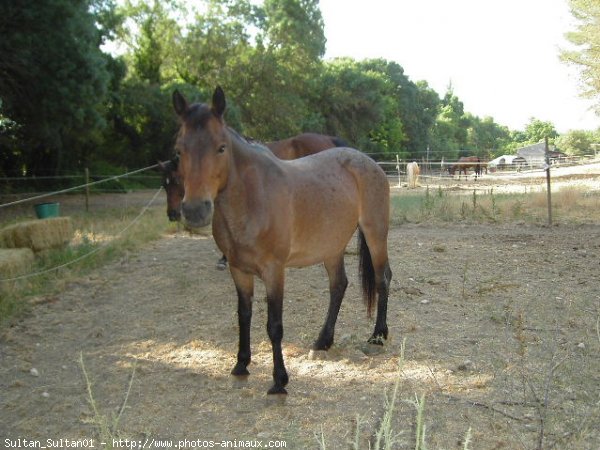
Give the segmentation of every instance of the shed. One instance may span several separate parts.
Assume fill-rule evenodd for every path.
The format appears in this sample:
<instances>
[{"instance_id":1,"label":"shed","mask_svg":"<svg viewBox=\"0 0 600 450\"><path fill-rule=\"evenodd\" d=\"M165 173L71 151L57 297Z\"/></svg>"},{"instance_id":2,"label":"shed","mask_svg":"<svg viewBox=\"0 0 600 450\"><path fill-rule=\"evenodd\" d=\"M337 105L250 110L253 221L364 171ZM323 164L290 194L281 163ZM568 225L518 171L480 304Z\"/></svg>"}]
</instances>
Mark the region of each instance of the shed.
<instances>
[{"instance_id":1,"label":"shed","mask_svg":"<svg viewBox=\"0 0 600 450\"><path fill-rule=\"evenodd\" d=\"M532 167L537 167L544 166L546 162L545 143L541 142L539 143L523 147L517 150L517 154L525 159L528 165ZM556 153L555 148L552 144L549 148L550 154Z\"/></svg>"}]
</instances>

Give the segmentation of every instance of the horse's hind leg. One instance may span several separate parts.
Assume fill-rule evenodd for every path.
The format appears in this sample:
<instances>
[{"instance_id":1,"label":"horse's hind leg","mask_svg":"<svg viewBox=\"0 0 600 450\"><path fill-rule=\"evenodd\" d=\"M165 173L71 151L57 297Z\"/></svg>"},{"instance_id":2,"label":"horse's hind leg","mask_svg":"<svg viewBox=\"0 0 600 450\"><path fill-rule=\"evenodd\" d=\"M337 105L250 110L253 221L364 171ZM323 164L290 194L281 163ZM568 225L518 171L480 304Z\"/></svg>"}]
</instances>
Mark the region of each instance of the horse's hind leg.
<instances>
[{"instance_id":1,"label":"horse's hind leg","mask_svg":"<svg viewBox=\"0 0 600 450\"><path fill-rule=\"evenodd\" d=\"M318 338L313 345L313 350L328 350L333 345L335 326L340 307L348 284L344 263L344 256L343 253L333 260L324 262L328 274L330 285L330 302L326 320L321 330Z\"/></svg>"},{"instance_id":2,"label":"horse's hind leg","mask_svg":"<svg viewBox=\"0 0 600 450\"><path fill-rule=\"evenodd\" d=\"M382 345L384 340L387 340L388 336L387 315L387 308L389 292L389 289L392 277L392 272L387 261L386 261L382 269L375 268L375 275L378 300L377 303L377 315L376 322L373 334L368 343L370 343Z\"/></svg>"},{"instance_id":3,"label":"horse's hind leg","mask_svg":"<svg viewBox=\"0 0 600 450\"><path fill-rule=\"evenodd\" d=\"M368 273L368 278L372 281L365 281L369 284L373 283L376 296L377 296L377 314L375 326L372 336L369 339L369 343L382 345L388 336L387 315L387 308L389 292L392 276L392 272L389 265L387 250L387 224L383 223L381 224L368 226L362 223L361 228L367 248L362 248L364 244L361 243L360 257L364 258L363 263L363 271ZM359 232L359 240L361 236Z\"/></svg>"}]
</instances>

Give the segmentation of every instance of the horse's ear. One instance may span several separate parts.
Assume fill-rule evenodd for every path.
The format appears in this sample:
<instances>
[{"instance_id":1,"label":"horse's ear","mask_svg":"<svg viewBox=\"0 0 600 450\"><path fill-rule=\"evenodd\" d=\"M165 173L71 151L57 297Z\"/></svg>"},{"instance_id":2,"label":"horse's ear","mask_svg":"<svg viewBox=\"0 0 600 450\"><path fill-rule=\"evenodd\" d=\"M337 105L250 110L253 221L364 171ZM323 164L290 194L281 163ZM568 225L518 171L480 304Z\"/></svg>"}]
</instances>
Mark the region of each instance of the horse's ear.
<instances>
[{"instance_id":1,"label":"horse's ear","mask_svg":"<svg viewBox=\"0 0 600 450\"><path fill-rule=\"evenodd\" d=\"M172 95L173 105L176 113L181 117L184 115L188 108L188 104L187 101L181 93L177 90L175 90Z\"/></svg>"},{"instance_id":2,"label":"horse's ear","mask_svg":"<svg viewBox=\"0 0 600 450\"><path fill-rule=\"evenodd\" d=\"M225 111L226 105L225 95L223 89L219 86L217 86L213 94L212 101L212 107L213 113L219 117L222 117Z\"/></svg>"}]
</instances>

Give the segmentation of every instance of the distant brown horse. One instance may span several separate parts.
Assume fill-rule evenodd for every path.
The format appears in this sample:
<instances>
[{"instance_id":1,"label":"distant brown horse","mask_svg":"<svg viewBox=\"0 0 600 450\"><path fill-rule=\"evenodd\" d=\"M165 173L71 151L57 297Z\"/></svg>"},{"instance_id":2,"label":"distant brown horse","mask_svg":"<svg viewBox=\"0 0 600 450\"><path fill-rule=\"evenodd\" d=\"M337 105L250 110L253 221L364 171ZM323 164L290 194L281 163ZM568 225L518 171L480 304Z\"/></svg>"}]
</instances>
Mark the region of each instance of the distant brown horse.
<instances>
[{"instance_id":1,"label":"distant brown horse","mask_svg":"<svg viewBox=\"0 0 600 450\"><path fill-rule=\"evenodd\" d=\"M467 157L460 157L456 163L448 167L449 174L454 176L457 168L459 173L459 180L462 171L467 178L467 169L473 168L475 173L476 178L481 175L481 171L482 167L480 158L477 156L469 156Z\"/></svg>"},{"instance_id":2,"label":"distant brown horse","mask_svg":"<svg viewBox=\"0 0 600 450\"><path fill-rule=\"evenodd\" d=\"M162 186L165 190L167 199L167 215L170 221L179 221L181 217L181 201L184 196L183 182L178 168L179 162L178 156L165 162L158 161L159 168L162 173Z\"/></svg>"},{"instance_id":3,"label":"distant brown horse","mask_svg":"<svg viewBox=\"0 0 600 450\"><path fill-rule=\"evenodd\" d=\"M288 377L282 353L283 324L282 319L285 267L305 267L323 262L329 277L330 301L326 320L313 349L326 350L333 344L335 323L348 282L344 266L344 249L358 227L360 269L364 296L368 312L377 304L377 319L370 342L380 344L389 336L386 318L388 294L392 274L388 263L387 242L389 223L389 186L385 173L371 158L354 149L338 148L290 161L279 160L270 152L257 151L237 133L226 126L223 117L226 106L224 91L218 86L213 93L212 104L189 104L177 90L173 95L174 109L182 121L176 144L180 159L179 169L183 177L185 195L182 205L183 218L193 227L211 224L216 244L227 257L238 297L239 349L233 375L246 377L251 359L250 338L254 276L260 277L266 288L268 309L267 331L272 344L274 368L273 382L268 394L285 394Z\"/></svg>"}]
</instances>

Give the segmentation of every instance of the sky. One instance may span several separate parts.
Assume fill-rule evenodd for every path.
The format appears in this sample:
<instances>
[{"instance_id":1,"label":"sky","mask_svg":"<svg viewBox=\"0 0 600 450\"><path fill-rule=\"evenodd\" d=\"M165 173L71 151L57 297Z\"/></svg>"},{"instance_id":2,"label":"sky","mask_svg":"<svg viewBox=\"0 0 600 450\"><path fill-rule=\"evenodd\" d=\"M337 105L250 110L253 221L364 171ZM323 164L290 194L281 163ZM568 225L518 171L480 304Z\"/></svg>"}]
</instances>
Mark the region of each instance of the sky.
<instances>
[{"instance_id":1,"label":"sky","mask_svg":"<svg viewBox=\"0 0 600 450\"><path fill-rule=\"evenodd\" d=\"M600 127L600 118L590 108L593 103L578 96L582 90L578 70L558 60L560 49L570 48L563 34L576 28L566 0L320 0L327 41L325 59L347 56L357 59L381 58L398 63L412 82L424 80L442 97L451 83L454 93L463 103L466 111L481 117L491 116L496 123L507 126L512 130L524 130L532 117L553 123L559 134L574 129L594 130Z\"/></svg>"}]
</instances>

